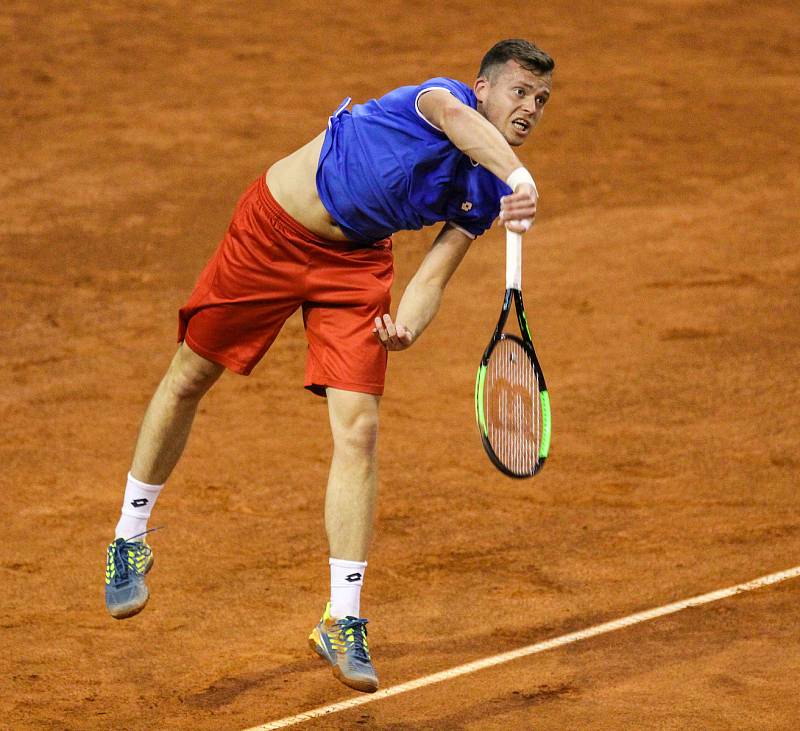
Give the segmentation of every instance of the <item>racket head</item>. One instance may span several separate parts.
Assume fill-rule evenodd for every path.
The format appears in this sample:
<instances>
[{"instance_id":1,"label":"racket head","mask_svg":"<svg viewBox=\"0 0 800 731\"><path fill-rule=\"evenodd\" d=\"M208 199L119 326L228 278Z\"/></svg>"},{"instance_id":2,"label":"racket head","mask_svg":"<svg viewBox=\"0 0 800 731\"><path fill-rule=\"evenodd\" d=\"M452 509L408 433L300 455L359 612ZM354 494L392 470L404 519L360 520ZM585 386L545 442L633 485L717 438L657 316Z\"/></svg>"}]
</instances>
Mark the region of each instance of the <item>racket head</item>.
<instances>
[{"instance_id":1,"label":"racket head","mask_svg":"<svg viewBox=\"0 0 800 731\"><path fill-rule=\"evenodd\" d=\"M476 419L484 448L493 464L503 473L514 478L528 478L538 473L544 465L549 451L551 426L549 397L545 381L532 345L529 341L508 333L496 333L485 352L478 370L475 391Z\"/></svg>"}]
</instances>

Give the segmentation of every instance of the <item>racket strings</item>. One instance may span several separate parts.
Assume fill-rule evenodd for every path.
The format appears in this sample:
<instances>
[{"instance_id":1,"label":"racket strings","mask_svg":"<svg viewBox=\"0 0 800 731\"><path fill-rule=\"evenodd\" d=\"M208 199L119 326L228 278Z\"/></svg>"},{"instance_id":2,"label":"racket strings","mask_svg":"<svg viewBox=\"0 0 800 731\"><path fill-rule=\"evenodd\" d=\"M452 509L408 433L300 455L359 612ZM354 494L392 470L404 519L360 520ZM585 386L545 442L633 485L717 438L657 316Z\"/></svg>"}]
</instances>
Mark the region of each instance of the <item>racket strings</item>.
<instances>
[{"instance_id":1,"label":"racket strings","mask_svg":"<svg viewBox=\"0 0 800 731\"><path fill-rule=\"evenodd\" d=\"M484 394L484 411L487 416L487 436L491 446L499 460L515 474L532 474L538 464L542 433L542 416L539 383L536 371L526 351L518 341L506 337L496 345L487 364Z\"/></svg>"}]
</instances>

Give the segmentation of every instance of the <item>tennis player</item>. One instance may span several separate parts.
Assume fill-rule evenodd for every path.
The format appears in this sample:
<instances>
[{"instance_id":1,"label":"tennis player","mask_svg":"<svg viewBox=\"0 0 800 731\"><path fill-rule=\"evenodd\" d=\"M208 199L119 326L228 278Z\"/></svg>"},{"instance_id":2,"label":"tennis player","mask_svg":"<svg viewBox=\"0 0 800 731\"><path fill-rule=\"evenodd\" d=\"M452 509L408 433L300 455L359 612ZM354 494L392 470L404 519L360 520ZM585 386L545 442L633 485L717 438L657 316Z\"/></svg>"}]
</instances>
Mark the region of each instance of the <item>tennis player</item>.
<instances>
[{"instance_id":1,"label":"tennis player","mask_svg":"<svg viewBox=\"0 0 800 731\"><path fill-rule=\"evenodd\" d=\"M308 641L344 684L369 693L378 688L360 605L378 485L376 451L379 406L389 351L408 349L421 335L438 310L445 286L473 241L499 217L508 229L523 233L536 215L537 193L532 178L513 151L530 137L551 94L553 59L530 42L515 39L498 42L484 57L473 87L449 78L435 78L351 107L347 98L328 120L327 129L259 177L238 202L229 229L179 314L179 347L144 416L130 468L115 539L107 549L105 594L107 610L116 618L132 617L144 608L150 594L144 581L154 556L144 537L154 504L183 451L200 400L226 368L247 376L267 351L288 317L301 307L308 341L305 387L327 399L333 446L325 503L325 523L330 549L330 601ZM402 296L394 320L390 314L390 288L393 280L392 233L444 222Z\"/></svg>"}]
</instances>

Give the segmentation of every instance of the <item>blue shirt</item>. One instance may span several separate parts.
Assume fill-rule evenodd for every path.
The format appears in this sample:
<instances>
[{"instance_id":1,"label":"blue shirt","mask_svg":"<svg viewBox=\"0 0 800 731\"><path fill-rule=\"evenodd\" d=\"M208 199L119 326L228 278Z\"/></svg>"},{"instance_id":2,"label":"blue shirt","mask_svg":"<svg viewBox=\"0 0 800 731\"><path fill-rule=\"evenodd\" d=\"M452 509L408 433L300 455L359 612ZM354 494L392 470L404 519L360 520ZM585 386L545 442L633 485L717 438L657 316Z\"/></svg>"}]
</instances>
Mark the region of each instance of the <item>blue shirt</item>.
<instances>
[{"instance_id":1,"label":"blue shirt","mask_svg":"<svg viewBox=\"0 0 800 731\"><path fill-rule=\"evenodd\" d=\"M316 173L316 185L321 201L348 238L358 242L373 242L401 230L414 230L442 221L450 222L473 236L479 235L489 228L499 213L499 198L512 190L492 173L476 164L453 145L444 133L425 119L416 105L423 91L435 88L447 90L464 104L476 109L477 101L472 89L461 82L447 78L433 78L420 85L397 88L382 97L353 107L352 112L346 110L348 98L330 118Z\"/></svg>"}]
</instances>

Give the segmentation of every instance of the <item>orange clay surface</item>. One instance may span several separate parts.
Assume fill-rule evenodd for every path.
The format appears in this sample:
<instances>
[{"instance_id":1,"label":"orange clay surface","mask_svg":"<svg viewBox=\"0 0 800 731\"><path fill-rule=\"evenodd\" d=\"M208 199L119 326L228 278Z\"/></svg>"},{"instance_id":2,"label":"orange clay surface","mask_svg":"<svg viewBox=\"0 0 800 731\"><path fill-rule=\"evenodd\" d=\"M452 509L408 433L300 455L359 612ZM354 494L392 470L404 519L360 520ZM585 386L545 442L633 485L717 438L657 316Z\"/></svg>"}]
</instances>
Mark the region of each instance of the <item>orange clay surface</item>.
<instances>
[{"instance_id":1,"label":"orange clay surface","mask_svg":"<svg viewBox=\"0 0 800 731\"><path fill-rule=\"evenodd\" d=\"M558 63L553 98L524 155L540 186L540 217L524 245L524 288L531 325L553 398L552 458L539 478L516 483L501 476L483 455L473 417L473 374L501 305L505 242L499 228L477 241L451 283L439 316L412 350L391 355L381 434L382 494L362 606L370 621L370 646L384 687L571 631L800 564L800 377L800 286L798 149L800 16L793 2L449 2L91 3L9 0L0 7L0 302L2 309L0 412L0 727L14 729L240 729L352 696L308 650L305 639L323 609L329 579L321 508L330 449L325 402L302 390L305 344L301 320L294 316L252 377L225 375L203 403L189 447L156 507L151 604L133 620L113 621L103 607L104 552L116 521L133 443L144 408L174 349L176 312L223 233L238 195L268 164L317 134L344 95L359 101L440 74L471 81L484 50L502 37L529 36L552 54ZM312 722L306 728L449 729L798 728L800 581L794 580ZM396 301L435 233L430 230L396 235Z\"/></svg>"}]
</instances>

